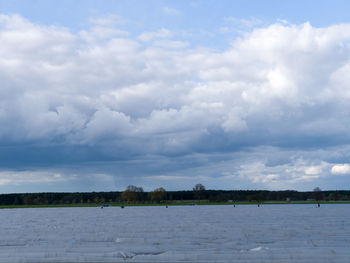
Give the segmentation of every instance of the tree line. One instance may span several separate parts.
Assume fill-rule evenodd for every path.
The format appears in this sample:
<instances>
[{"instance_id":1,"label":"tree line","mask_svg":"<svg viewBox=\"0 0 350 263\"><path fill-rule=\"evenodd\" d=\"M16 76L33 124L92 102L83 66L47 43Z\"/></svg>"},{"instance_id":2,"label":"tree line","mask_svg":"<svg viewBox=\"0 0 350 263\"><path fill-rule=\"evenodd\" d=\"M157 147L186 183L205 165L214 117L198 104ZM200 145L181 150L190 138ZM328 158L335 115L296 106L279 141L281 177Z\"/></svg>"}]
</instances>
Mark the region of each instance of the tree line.
<instances>
[{"instance_id":1,"label":"tree line","mask_svg":"<svg viewBox=\"0 0 350 263\"><path fill-rule=\"evenodd\" d=\"M43 205L66 204L96 204L119 203L156 203L169 202L177 200L181 201L194 200L200 201L219 202L235 201L240 202L244 201L249 202L282 201L290 202L295 201L322 201L350 201L350 191L346 190L336 191L322 191L318 188L308 192L301 192L293 190L274 191L262 190L208 190L201 184L196 184L192 190L174 191L166 191L163 187L157 188L150 192L145 192L142 187L131 185L127 187L124 191L102 192L81 192L67 193L63 192L33 193L24 193L0 194L0 205Z\"/></svg>"}]
</instances>

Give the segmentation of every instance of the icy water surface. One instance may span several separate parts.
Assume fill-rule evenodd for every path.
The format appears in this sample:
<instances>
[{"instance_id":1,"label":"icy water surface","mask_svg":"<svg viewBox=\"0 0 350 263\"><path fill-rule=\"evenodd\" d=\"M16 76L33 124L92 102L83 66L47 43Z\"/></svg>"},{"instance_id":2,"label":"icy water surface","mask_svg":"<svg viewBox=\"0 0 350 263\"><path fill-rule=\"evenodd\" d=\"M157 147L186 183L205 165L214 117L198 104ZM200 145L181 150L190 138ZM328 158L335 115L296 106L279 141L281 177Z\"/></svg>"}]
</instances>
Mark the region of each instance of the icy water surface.
<instances>
[{"instance_id":1,"label":"icy water surface","mask_svg":"<svg viewBox=\"0 0 350 263\"><path fill-rule=\"evenodd\" d=\"M259 208L255 206L213 206L163 207L127 207L123 209L118 207L98 208L47 208L25 209L0 209L0 262L172 262L350 262L350 205L322 205L319 209L312 205L266 205Z\"/></svg>"}]
</instances>

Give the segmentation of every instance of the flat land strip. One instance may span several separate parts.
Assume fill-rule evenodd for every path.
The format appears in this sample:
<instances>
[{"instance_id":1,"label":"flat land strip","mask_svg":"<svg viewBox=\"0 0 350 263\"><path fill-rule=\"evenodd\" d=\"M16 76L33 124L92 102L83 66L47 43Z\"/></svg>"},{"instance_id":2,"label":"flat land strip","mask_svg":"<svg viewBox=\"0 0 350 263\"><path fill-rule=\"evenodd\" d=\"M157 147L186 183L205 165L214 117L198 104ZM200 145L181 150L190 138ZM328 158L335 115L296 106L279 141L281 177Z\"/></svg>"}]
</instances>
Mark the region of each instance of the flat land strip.
<instances>
[{"instance_id":1,"label":"flat land strip","mask_svg":"<svg viewBox=\"0 0 350 263\"><path fill-rule=\"evenodd\" d=\"M0 206L0 209L28 208L48 208L71 207L104 207L108 208L109 206L114 207L119 207L152 206L190 206L201 205L199 206L206 205L229 205L233 206L246 205L282 205L305 204L312 204L316 205L319 203L320 205L327 204L350 204L350 201L322 201L318 202L314 201L296 201L286 202L278 201L254 202L249 202L245 201L243 202L219 202L197 201L185 201L180 200L176 201L172 201L159 203L114 203L102 204L88 203L66 204L58 204L36 205L10 205Z\"/></svg>"}]
</instances>

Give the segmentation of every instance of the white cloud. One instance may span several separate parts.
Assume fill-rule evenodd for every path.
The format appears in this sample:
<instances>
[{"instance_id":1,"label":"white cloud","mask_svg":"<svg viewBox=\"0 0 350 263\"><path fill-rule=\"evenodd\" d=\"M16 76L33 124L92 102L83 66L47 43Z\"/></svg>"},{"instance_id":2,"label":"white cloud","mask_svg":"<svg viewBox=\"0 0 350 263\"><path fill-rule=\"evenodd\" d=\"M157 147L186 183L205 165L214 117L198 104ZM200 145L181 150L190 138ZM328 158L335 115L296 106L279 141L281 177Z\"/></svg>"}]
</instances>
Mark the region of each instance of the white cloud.
<instances>
[{"instance_id":1,"label":"white cloud","mask_svg":"<svg viewBox=\"0 0 350 263\"><path fill-rule=\"evenodd\" d=\"M105 14L107 15L96 17L90 18L90 20L89 20L91 24L103 27L114 27L119 25L123 25L127 23L127 20L123 18L120 16L113 14Z\"/></svg>"},{"instance_id":2,"label":"white cloud","mask_svg":"<svg viewBox=\"0 0 350 263\"><path fill-rule=\"evenodd\" d=\"M228 17L224 18L224 21L229 23L235 26L249 28L254 28L254 27L263 25L264 23L263 21L255 17L248 18L246 18Z\"/></svg>"},{"instance_id":3,"label":"white cloud","mask_svg":"<svg viewBox=\"0 0 350 263\"><path fill-rule=\"evenodd\" d=\"M221 51L193 47L177 39L177 35L167 29L143 33L137 39L115 27L119 22L96 21L90 29L75 34L66 28L38 25L17 15L0 15L0 142L5 143L36 143L46 145L59 142L64 145L102 145L109 148L105 152L112 160L117 149L135 154L179 154L221 152L270 145L283 148L292 145L297 148L317 147L321 148L339 144L348 145L349 114L350 108L348 101L350 97L349 81L350 55L350 24L345 24L315 29L308 23L300 25L278 24L257 28L235 40L227 50ZM284 173L264 165L245 169L250 180L262 183L275 182L301 182L324 177L325 167L320 159L315 166L313 162L288 164ZM332 173L341 174L339 166L333 166ZM266 172L256 175L252 172L261 168Z\"/></svg>"},{"instance_id":4,"label":"white cloud","mask_svg":"<svg viewBox=\"0 0 350 263\"><path fill-rule=\"evenodd\" d=\"M331 173L334 174L341 174L339 175L346 174L350 174L350 165L348 164L338 164L334 165L331 169Z\"/></svg>"},{"instance_id":5,"label":"white cloud","mask_svg":"<svg viewBox=\"0 0 350 263\"><path fill-rule=\"evenodd\" d=\"M154 39L158 39L171 38L174 36L174 33L167 29L163 28L159 30L154 32L145 32L141 34L138 38L142 41L146 42L154 40Z\"/></svg>"},{"instance_id":6,"label":"white cloud","mask_svg":"<svg viewBox=\"0 0 350 263\"><path fill-rule=\"evenodd\" d=\"M112 28L103 27L99 26L94 26L96 27L92 27L89 31L83 31L79 32L80 36L86 41L89 42L102 39L102 40L113 37L128 37L129 33L123 30Z\"/></svg>"},{"instance_id":7,"label":"white cloud","mask_svg":"<svg viewBox=\"0 0 350 263\"><path fill-rule=\"evenodd\" d=\"M84 130L84 134L82 143L93 144L97 141L112 140L121 136L128 136L132 131L132 126L129 119L131 118L120 112L111 110L105 107L102 107L95 112L91 119L86 125Z\"/></svg>"},{"instance_id":8,"label":"white cloud","mask_svg":"<svg viewBox=\"0 0 350 263\"><path fill-rule=\"evenodd\" d=\"M58 136L80 142L94 139L99 126L101 136L112 139L127 135L139 137L144 133L156 135L165 131L174 135L174 141L186 131L191 135L189 140L197 140L214 129L219 129L226 134L232 132L269 133L271 128L279 136L288 136L279 124L291 126L296 136L315 132L322 135L341 133L347 129L346 115L342 118L347 96L345 71L350 53L346 43L350 40L350 25L341 25L321 29L313 28L308 24L298 26L277 24L255 30L235 42L230 49L222 52L189 48L181 41L156 41L148 47L124 34L98 32L103 42L90 41L82 32L75 34L61 28L38 26L18 16L1 16L1 57L0 62L2 86L0 120L2 124L0 135L26 139L46 139ZM173 33L165 28L155 32L144 33L139 38L145 42L154 39L174 37ZM324 105L334 105L333 112L328 112L329 119L322 117ZM260 120L264 120L267 128L258 129ZM98 38L93 28L89 33ZM339 97L339 85L344 85ZM337 105L342 105L343 109L338 111ZM12 123L12 119L22 120ZM311 114L315 111L322 114ZM328 122L334 123L329 127Z\"/></svg>"},{"instance_id":9,"label":"white cloud","mask_svg":"<svg viewBox=\"0 0 350 263\"><path fill-rule=\"evenodd\" d=\"M66 176L60 173L47 171L20 171L16 172L12 171L0 171L0 185L4 186L7 185L15 185L28 184L51 183L55 183L69 181L74 180L75 176Z\"/></svg>"},{"instance_id":10,"label":"white cloud","mask_svg":"<svg viewBox=\"0 0 350 263\"><path fill-rule=\"evenodd\" d=\"M154 45L154 46L166 49L178 49L185 48L189 46L189 43L182 41L176 41L162 40L158 40L153 43Z\"/></svg>"},{"instance_id":11,"label":"white cloud","mask_svg":"<svg viewBox=\"0 0 350 263\"><path fill-rule=\"evenodd\" d=\"M305 170L305 174L308 175L317 175L321 174L322 170L322 167L318 166L309 166L311 167L306 167Z\"/></svg>"},{"instance_id":12,"label":"white cloud","mask_svg":"<svg viewBox=\"0 0 350 263\"><path fill-rule=\"evenodd\" d=\"M298 159L290 161L286 164L282 164L271 166L266 165L263 161L259 160L254 162L241 165L240 169L238 173L240 179L245 179L249 180L253 183L260 184L277 189L282 189L287 185L289 186L297 184L311 182L315 182L321 178L325 178L329 176L326 172L326 170L330 165L329 163L323 162L317 165L311 165L306 161L302 159Z\"/></svg>"}]
</instances>

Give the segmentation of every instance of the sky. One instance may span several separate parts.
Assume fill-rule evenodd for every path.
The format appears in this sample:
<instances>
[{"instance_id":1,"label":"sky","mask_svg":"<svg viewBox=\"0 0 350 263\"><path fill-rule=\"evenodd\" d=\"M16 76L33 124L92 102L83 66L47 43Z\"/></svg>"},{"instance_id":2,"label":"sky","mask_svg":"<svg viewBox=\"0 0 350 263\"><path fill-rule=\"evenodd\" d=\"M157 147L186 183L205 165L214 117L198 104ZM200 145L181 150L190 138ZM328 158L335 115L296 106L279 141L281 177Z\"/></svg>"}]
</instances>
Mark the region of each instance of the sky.
<instances>
[{"instance_id":1,"label":"sky","mask_svg":"<svg viewBox=\"0 0 350 263\"><path fill-rule=\"evenodd\" d=\"M349 2L337 0L283 1L272 0L172 1L151 0L147 1L78 0L74 1L32 0L0 0L0 193L28 192L121 191L129 185L142 186L147 192L159 187L169 190L191 190L195 184L201 183L208 189L223 189L227 190L252 189L312 191L316 187L326 190L350 189L350 29Z\"/></svg>"}]
</instances>

